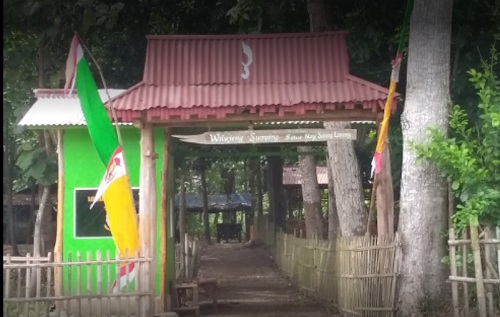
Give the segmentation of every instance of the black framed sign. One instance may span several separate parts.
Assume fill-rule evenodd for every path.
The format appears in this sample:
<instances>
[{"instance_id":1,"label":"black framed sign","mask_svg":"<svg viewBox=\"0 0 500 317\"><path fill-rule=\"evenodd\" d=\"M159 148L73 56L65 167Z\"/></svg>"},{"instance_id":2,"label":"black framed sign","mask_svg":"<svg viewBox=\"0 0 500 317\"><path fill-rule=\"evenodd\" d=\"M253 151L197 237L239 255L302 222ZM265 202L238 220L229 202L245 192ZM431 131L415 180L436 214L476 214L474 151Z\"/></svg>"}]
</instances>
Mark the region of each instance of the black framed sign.
<instances>
[{"instance_id":1,"label":"black framed sign","mask_svg":"<svg viewBox=\"0 0 500 317\"><path fill-rule=\"evenodd\" d=\"M96 203L91 210L90 207L97 192L97 188L76 188L74 191L74 208L75 212L74 223L74 233L76 238L85 238L108 237L112 237L106 222L106 213L104 207L104 203L102 199L96 202ZM136 211L138 213L139 199L139 188L134 188L132 189Z\"/></svg>"}]
</instances>

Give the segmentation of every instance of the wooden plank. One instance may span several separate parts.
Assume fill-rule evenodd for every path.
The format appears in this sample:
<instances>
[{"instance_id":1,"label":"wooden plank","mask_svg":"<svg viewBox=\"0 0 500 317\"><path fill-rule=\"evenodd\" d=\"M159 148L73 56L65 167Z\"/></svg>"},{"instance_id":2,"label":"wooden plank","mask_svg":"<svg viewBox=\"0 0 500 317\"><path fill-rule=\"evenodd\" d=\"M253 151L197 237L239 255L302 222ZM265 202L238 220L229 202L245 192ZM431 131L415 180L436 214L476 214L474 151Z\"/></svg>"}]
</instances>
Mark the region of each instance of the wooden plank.
<instances>
[{"instance_id":1,"label":"wooden plank","mask_svg":"<svg viewBox=\"0 0 500 317\"><path fill-rule=\"evenodd\" d=\"M452 246L453 245L469 245L471 244L471 240L469 239L462 239L460 240L448 240L448 245ZM483 240L479 240L479 244L500 244L500 239L481 239Z\"/></svg>"},{"instance_id":2,"label":"wooden plank","mask_svg":"<svg viewBox=\"0 0 500 317\"><path fill-rule=\"evenodd\" d=\"M219 131L207 132L196 135L173 135L177 138L184 142L200 144L216 145L239 144L297 143L324 142L330 140L355 140L357 136L357 129L338 129L334 130L324 129L284 129L282 130L254 130L232 131Z\"/></svg>"},{"instance_id":3,"label":"wooden plank","mask_svg":"<svg viewBox=\"0 0 500 317\"><path fill-rule=\"evenodd\" d=\"M455 276L449 276L448 279L448 281L453 281L471 283L476 283L477 281L477 279L473 277ZM500 279L487 279L483 278L482 281L485 284L495 284L500 285Z\"/></svg>"}]
</instances>

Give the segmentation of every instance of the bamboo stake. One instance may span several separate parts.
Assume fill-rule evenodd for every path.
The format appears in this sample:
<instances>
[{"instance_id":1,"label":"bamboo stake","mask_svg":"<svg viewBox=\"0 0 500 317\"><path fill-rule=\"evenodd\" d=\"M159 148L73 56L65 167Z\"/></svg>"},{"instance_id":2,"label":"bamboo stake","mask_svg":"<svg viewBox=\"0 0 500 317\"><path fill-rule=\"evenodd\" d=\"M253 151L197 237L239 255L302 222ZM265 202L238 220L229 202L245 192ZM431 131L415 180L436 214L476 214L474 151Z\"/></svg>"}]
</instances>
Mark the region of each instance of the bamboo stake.
<instances>
[{"instance_id":1,"label":"bamboo stake","mask_svg":"<svg viewBox=\"0 0 500 317\"><path fill-rule=\"evenodd\" d=\"M485 290L483 278L482 260L481 259L479 240L478 230L477 226L470 225L471 237L471 246L473 254L474 259L475 275L476 281L477 303L479 313L479 317L487 317L485 295Z\"/></svg>"},{"instance_id":2,"label":"bamboo stake","mask_svg":"<svg viewBox=\"0 0 500 317\"><path fill-rule=\"evenodd\" d=\"M102 268L102 264L97 264L97 292L98 296L103 294L102 290L103 282L103 275L102 277L103 272ZM100 303L97 308L97 317L102 317L103 305L103 300L101 300ZM97 250L96 255L96 260L101 262L102 258L102 254L101 250Z\"/></svg>"},{"instance_id":3,"label":"bamboo stake","mask_svg":"<svg viewBox=\"0 0 500 317\"><path fill-rule=\"evenodd\" d=\"M160 305L158 308L159 311L166 311L166 298L168 290L167 289L167 251L167 231L166 227L168 218L167 214L174 211L169 210L168 201L169 203L168 195L169 191L168 182L169 151L170 139L170 131L167 127L164 132L163 162L161 177L161 187L160 224ZM175 262L175 255L174 260Z\"/></svg>"},{"instance_id":4,"label":"bamboo stake","mask_svg":"<svg viewBox=\"0 0 500 317\"><path fill-rule=\"evenodd\" d=\"M63 241L63 236L64 196L64 170L63 135L63 130L59 129L57 132L57 146L58 168L58 196L57 211L56 240L54 248L54 258L57 263L62 263ZM55 267L54 272L55 296L62 296L62 267ZM60 311L60 303L56 303L56 314L59 315Z\"/></svg>"},{"instance_id":5,"label":"bamboo stake","mask_svg":"<svg viewBox=\"0 0 500 317\"><path fill-rule=\"evenodd\" d=\"M467 251L467 245L462 245L462 274L463 278L468 276L467 259L468 256ZM465 316L469 316L469 299L468 288L468 284L469 283L465 282L462 285L463 289L464 305L464 312ZM463 229L462 237L464 240L467 239L467 228Z\"/></svg>"},{"instance_id":6,"label":"bamboo stake","mask_svg":"<svg viewBox=\"0 0 500 317\"><path fill-rule=\"evenodd\" d=\"M451 282L452 290L452 294L453 316L455 317L459 317L459 311L458 288L458 283L454 281ZM452 276L456 276L457 274L456 255L456 247L451 245L449 250L450 254L450 272ZM455 238L455 232L453 228L449 228L449 236L450 240Z\"/></svg>"},{"instance_id":7,"label":"bamboo stake","mask_svg":"<svg viewBox=\"0 0 500 317\"><path fill-rule=\"evenodd\" d=\"M494 308L493 295L492 288L489 284L486 288L486 292L487 304L488 315L492 317L494 316ZM486 279L491 279L492 277L491 264L489 263L490 255L491 257L490 249L490 245L485 245L485 263L490 265L486 265ZM484 239L490 239L491 237L491 232L489 227L485 227L484 231L485 233Z\"/></svg>"}]
</instances>

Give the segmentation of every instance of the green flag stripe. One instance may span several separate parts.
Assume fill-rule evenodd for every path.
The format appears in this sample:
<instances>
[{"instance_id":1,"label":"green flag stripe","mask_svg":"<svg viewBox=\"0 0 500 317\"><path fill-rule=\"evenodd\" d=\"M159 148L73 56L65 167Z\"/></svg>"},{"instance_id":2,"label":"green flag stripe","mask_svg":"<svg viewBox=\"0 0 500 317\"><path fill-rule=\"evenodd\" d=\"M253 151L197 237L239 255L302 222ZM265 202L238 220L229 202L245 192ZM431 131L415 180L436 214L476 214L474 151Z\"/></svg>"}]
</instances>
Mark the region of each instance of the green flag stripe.
<instances>
[{"instance_id":1,"label":"green flag stripe","mask_svg":"<svg viewBox=\"0 0 500 317\"><path fill-rule=\"evenodd\" d=\"M119 145L115 131L99 95L96 84L85 58L81 58L78 62L76 72L76 80L75 84L83 113L85 118L91 139L105 167L111 158L113 153Z\"/></svg>"}]
</instances>

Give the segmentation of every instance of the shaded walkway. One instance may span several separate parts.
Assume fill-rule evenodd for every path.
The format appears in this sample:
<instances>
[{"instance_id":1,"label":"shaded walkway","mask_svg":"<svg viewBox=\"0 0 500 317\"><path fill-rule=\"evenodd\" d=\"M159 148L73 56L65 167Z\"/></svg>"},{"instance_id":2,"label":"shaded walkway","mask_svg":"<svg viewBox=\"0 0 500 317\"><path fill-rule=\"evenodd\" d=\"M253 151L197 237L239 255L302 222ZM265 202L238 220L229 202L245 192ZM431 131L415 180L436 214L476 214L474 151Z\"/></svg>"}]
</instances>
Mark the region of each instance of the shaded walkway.
<instances>
[{"instance_id":1,"label":"shaded walkway","mask_svg":"<svg viewBox=\"0 0 500 317\"><path fill-rule=\"evenodd\" d=\"M216 277L219 284L219 292L220 306L214 311L208 303L202 305L202 316L239 316L244 317L248 316L305 317L323 317L330 316L322 306L311 299L306 298L290 285L288 281L279 271L274 264L269 254L261 247L245 247L241 244L215 244L203 248L199 273L199 277ZM207 300L202 296L201 301Z\"/></svg>"}]
</instances>

